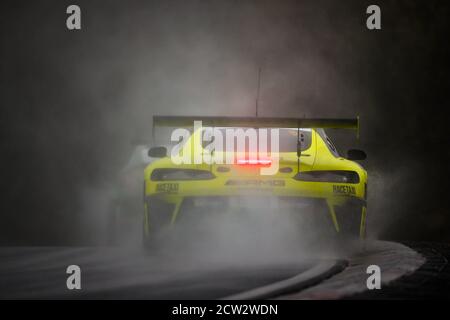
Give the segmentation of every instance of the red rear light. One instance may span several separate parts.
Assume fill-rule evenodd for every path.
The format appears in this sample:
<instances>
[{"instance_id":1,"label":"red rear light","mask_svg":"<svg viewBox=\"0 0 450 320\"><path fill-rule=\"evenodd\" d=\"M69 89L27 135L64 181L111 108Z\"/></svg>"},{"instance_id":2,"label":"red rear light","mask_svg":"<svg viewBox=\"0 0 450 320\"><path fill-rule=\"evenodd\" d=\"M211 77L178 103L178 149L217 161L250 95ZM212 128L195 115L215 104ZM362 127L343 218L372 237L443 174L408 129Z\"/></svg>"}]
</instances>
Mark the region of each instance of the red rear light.
<instances>
[{"instance_id":1,"label":"red rear light","mask_svg":"<svg viewBox=\"0 0 450 320\"><path fill-rule=\"evenodd\" d=\"M270 166L272 162L270 159L238 159L237 162L238 165L249 165L266 166Z\"/></svg>"}]
</instances>

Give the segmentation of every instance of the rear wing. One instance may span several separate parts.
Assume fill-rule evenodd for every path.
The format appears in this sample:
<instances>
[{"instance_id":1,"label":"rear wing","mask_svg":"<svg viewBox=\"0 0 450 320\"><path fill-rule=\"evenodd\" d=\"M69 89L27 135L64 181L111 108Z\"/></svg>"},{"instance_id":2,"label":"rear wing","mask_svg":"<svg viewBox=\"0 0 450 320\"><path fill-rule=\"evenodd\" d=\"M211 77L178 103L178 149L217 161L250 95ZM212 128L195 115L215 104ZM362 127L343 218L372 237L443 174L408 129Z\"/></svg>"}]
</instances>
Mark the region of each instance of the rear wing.
<instances>
[{"instance_id":1,"label":"rear wing","mask_svg":"<svg viewBox=\"0 0 450 320\"><path fill-rule=\"evenodd\" d=\"M241 127L264 128L323 128L346 129L352 129L357 130L357 137L359 137L359 117L353 118L286 118L252 117L227 117L205 116L153 116L153 133L155 127L191 127L194 125L194 121L202 121L202 126L217 127Z\"/></svg>"}]
</instances>

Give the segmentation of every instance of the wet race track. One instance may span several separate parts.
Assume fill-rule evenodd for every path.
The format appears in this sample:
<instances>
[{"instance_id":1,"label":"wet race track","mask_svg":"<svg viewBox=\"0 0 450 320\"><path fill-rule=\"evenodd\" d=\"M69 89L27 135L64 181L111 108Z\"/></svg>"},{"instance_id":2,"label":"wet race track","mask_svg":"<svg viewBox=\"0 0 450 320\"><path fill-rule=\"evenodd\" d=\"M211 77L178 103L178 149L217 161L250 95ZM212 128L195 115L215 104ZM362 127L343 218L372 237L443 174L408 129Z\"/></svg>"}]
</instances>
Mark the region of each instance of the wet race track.
<instances>
[{"instance_id":1,"label":"wet race track","mask_svg":"<svg viewBox=\"0 0 450 320\"><path fill-rule=\"evenodd\" d=\"M0 298L114 299L220 299L227 298L240 299L263 298L294 299L379 299L448 297L449 279L448 259L450 251L448 245L423 243L406 244L378 241L368 241L357 249L340 253L341 257L327 258L294 258L276 262L269 260L251 264L247 262L228 264L222 260L206 259L193 260L181 254L176 256L172 255L151 254L139 248L113 247L78 248L56 247L43 247L27 248L19 247L1 248L0 253ZM366 287L366 267L372 264L378 264L382 272L382 290L368 291ZM82 290L68 290L66 286L66 267L73 264L80 266L82 274Z\"/></svg>"},{"instance_id":2,"label":"wet race track","mask_svg":"<svg viewBox=\"0 0 450 320\"><path fill-rule=\"evenodd\" d=\"M144 251L119 248L5 248L0 251L1 264L0 268L1 298L94 298L183 299L218 299L292 277L309 269L317 262L313 261L301 261L284 265L244 266L183 265L182 259L150 255ZM82 272L82 290L69 291L66 286L66 267L73 264L79 265Z\"/></svg>"}]
</instances>

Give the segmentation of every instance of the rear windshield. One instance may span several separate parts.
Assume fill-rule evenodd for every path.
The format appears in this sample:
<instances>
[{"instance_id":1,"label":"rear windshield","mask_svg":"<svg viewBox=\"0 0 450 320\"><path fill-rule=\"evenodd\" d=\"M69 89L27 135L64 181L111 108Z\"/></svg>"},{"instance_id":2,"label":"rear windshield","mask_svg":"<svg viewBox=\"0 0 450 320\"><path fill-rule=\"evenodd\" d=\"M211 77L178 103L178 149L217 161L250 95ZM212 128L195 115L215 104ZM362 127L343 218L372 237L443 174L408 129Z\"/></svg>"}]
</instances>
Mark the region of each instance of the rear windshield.
<instances>
[{"instance_id":1,"label":"rear windshield","mask_svg":"<svg viewBox=\"0 0 450 320\"><path fill-rule=\"evenodd\" d=\"M322 138L330 152L336 157L340 157L339 153L337 149L331 140L326 134L324 129L317 129L317 132L321 138Z\"/></svg>"},{"instance_id":2,"label":"rear windshield","mask_svg":"<svg viewBox=\"0 0 450 320\"><path fill-rule=\"evenodd\" d=\"M294 129L284 128L279 130L279 152L297 152L297 141L299 137L301 144L301 150L304 151L310 148L312 139L312 129ZM220 151L226 151L226 129L242 129L245 131L248 129L244 128L215 128L221 131L223 140L222 144L224 150ZM203 138L203 147L205 147L211 143L211 139L205 131ZM270 130L269 128L267 131L267 148L269 151L271 147ZM249 142L247 137L246 139L245 151L248 152L249 148ZM237 152L237 139L235 136L234 141L234 151ZM259 134L257 136L258 144L258 148L260 144L261 144ZM259 133L258 129L256 133Z\"/></svg>"},{"instance_id":3,"label":"rear windshield","mask_svg":"<svg viewBox=\"0 0 450 320\"><path fill-rule=\"evenodd\" d=\"M301 150L304 151L310 148L311 144L311 129L300 129L300 132L296 129L280 129L279 133L280 137L279 146L281 152L297 152L297 141L299 136L301 143Z\"/></svg>"}]
</instances>

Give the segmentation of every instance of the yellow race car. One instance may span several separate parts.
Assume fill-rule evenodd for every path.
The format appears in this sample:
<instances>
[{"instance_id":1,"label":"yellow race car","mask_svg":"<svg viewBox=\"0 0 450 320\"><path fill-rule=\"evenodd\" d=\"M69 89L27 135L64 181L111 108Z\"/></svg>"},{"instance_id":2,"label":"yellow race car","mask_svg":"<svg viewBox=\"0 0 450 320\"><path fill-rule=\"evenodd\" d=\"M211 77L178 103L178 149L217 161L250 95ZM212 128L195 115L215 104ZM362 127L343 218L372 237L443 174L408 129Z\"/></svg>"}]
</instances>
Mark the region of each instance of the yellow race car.
<instances>
[{"instance_id":1,"label":"yellow race car","mask_svg":"<svg viewBox=\"0 0 450 320\"><path fill-rule=\"evenodd\" d=\"M271 206L281 212L288 211L297 216L308 210L334 233L363 238L365 236L367 187L367 172L356 160L363 160L367 157L362 150L349 150L346 158L339 155L336 148L326 134L324 128L359 129L359 119L318 119L219 117L197 117L153 116L153 127L178 127L187 129L190 135L180 140L178 148L169 153L167 147L153 147L148 152L150 157L160 159L150 163L144 170L144 206L143 229L144 244L149 244L161 230L169 230L183 219L202 219L202 215L209 215L213 212L222 211L231 206L233 211L238 211L248 203L245 199L251 199L260 205ZM215 139L204 141L205 127L214 132L222 132L225 138L227 129L239 130L241 135L249 129L276 129L279 143L276 152L268 152L263 156L257 152L249 151L249 143L244 137L244 149L226 149L220 142L221 150L213 149L207 146ZM193 152L183 164L174 160L174 156L196 149L197 153ZM261 174L261 169L271 165L275 158L277 162L276 172L267 175ZM232 161L215 163L210 160L212 154L221 159L232 159ZM202 127L196 128L194 121L202 121ZM205 155L209 155L209 161L204 161ZM226 157L234 151L233 157ZM200 156L200 160L194 158Z\"/></svg>"}]
</instances>

